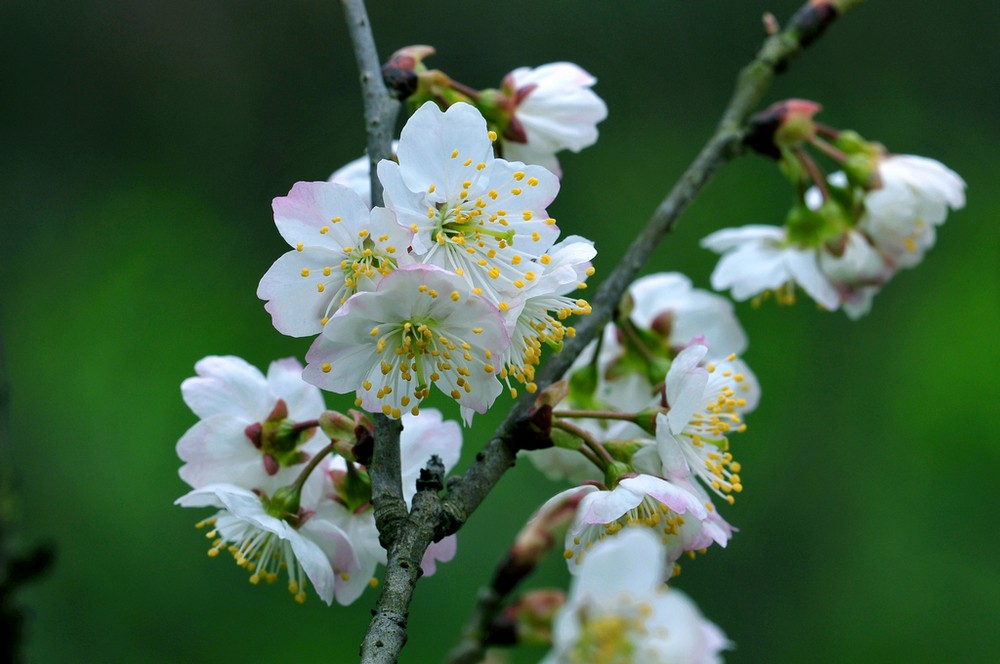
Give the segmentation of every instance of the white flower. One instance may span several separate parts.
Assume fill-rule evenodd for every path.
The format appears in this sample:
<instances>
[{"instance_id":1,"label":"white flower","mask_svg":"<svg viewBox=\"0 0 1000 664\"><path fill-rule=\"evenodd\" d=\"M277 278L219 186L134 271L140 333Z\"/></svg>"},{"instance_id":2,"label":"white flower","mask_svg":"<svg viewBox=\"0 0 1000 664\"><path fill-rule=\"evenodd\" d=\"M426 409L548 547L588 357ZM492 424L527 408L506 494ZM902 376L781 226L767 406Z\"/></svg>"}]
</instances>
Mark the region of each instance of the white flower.
<instances>
[{"instance_id":1,"label":"white flower","mask_svg":"<svg viewBox=\"0 0 1000 664\"><path fill-rule=\"evenodd\" d=\"M642 526L653 530L661 537L675 533L687 517L702 520L708 517L708 512L700 498L683 487L653 475L638 474L620 480L612 490L604 490L592 485L586 485L567 490L549 500L546 505L579 493L585 494L579 503L573 524L567 531L565 556L571 572L575 574L595 542L617 534L625 528Z\"/></svg>"},{"instance_id":2,"label":"white flower","mask_svg":"<svg viewBox=\"0 0 1000 664\"><path fill-rule=\"evenodd\" d=\"M629 319L640 328L666 333L670 348L682 348L697 337L702 337L707 343L711 358L721 358L733 353L741 354L747 347L747 336L735 315L732 303L728 299L710 292L692 287L690 279L683 274L673 272L648 275L637 280L629 286L628 292L634 304Z\"/></svg>"},{"instance_id":3,"label":"white flower","mask_svg":"<svg viewBox=\"0 0 1000 664\"><path fill-rule=\"evenodd\" d=\"M240 358L232 356L208 356L194 365L198 376L186 379L181 386L183 399L201 420L184 434L176 446L178 455L184 463L179 472L182 479L194 488L217 483L234 484L247 489L260 489L268 493L291 482L302 468L301 464L323 447L326 441L313 430L303 432L304 441L290 435L280 436L277 429L281 422L296 423L317 419L325 409L321 391L301 379L302 366L293 357L272 362L266 378L259 370Z\"/></svg>"},{"instance_id":4,"label":"white flower","mask_svg":"<svg viewBox=\"0 0 1000 664\"><path fill-rule=\"evenodd\" d=\"M724 634L716 625L705 619L690 599L676 589L666 587L663 582L666 569L663 547L654 535L644 529L630 528L617 537L598 543L582 564L580 572L573 580L566 602L553 620L553 647L542 664L576 664L584 661L593 664L710 664L721 661L719 653L730 645Z\"/></svg>"},{"instance_id":5,"label":"white flower","mask_svg":"<svg viewBox=\"0 0 1000 664\"><path fill-rule=\"evenodd\" d=\"M261 580L274 583L283 568L288 578L288 589L300 603L305 600L307 587L310 582L319 597L329 605L335 596L340 604L349 604L361 591L346 581L357 568L357 559L346 533L329 521L314 518L310 511L302 510L299 514L283 518L270 514L262 498L250 490L228 484L213 484L192 491L175 502L183 507L214 507L222 509L213 517L199 523L199 528L209 524L213 528L207 535L213 542L208 554L214 558L222 550L229 551L239 566L249 570L251 583L256 584ZM364 585L369 578L360 577Z\"/></svg>"},{"instance_id":6,"label":"white flower","mask_svg":"<svg viewBox=\"0 0 1000 664\"><path fill-rule=\"evenodd\" d=\"M965 182L955 173L936 160L910 155L892 155L881 160L877 168L882 187L870 191L864 198L865 212L858 227L870 236L878 249L899 267L912 267L921 261L924 253L935 243L935 226L944 223L949 208L956 210L965 206Z\"/></svg>"},{"instance_id":7,"label":"white flower","mask_svg":"<svg viewBox=\"0 0 1000 664\"><path fill-rule=\"evenodd\" d=\"M521 67L507 75L503 87L513 99L514 113L511 123L514 127L506 133L503 148L505 158L541 165L558 174L559 168L555 153L565 149L577 152L595 143L598 137L596 125L607 117L607 106L590 88L597 82L595 78L577 65L566 62L556 62L535 68ZM518 134L518 141L510 140L510 134Z\"/></svg>"},{"instance_id":8,"label":"white flower","mask_svg":"<svg viewBox=\"0 0 1000 664\"><path fill-rule=\"evenodd\" d=\"M531 274L538 270L534 263L551 247L560 232L544 209L558 193L558 178L543 168L495 159L485 120L473 106L459 102L443 113L430 101L413 114L402 131L398 149L399 163L383 160L378 164L378 175L384 187L386 206L396 214L399 223L413 231L412 254L421 264L436 265L463 278L473 290L505 309L509 298L531 282Z\"/></svg>"},{"instance_id":9,"label":"white flower","mask_svg":"<svg viewBox=\"0 0 1000 664\"><path fill-rule=\"evenodd\" d=\"M666 376L665 391L669 412L657 415L656 426L657 448L667 476L687 476L683 469L685 462L691 473L702 479L707 486L730 503L734 501L733 494L742 491L739 465L728 450L728 434L747 430L741 416L757 407L760 391L753 375L732 355L724 361L708 363L705 367L701 366L707 353L706 346L696 344L682 351L674 360Z\"/></svg>"},{"instance_id":10,"label":"white flower","mask_svg":"<svg viewBox=\"0 0 1000 664\"><path fill-rule=\"evenodd\" d=\"M358 194L370 209L371 204L370 161L367 154L349 162L337 170L328 178L328 182L334 183L346 186ZM395 156L398 146L398 141L392 141L391 153Z\"/></svg>"},{"instance_id":11,"label":"white flower","mask_svg":"<svg viewBox=\"0 0 1000 664\"><path fill-rule=\"evenodd\" d=\"M324 389L339 393L356 392L358 405L398 419L406 407L417 413L419 402L429 394L430 385L435 384L463 406L480 413L484 413L503 389L496 376L502 356L510 342L499 310L486 300L471 293L462 278L431 266L412 266L397 270L383 278L376 292L357 293L332 317L308 352L303 379Z\"/></svg>"},{"instance_id":12,"label":"white flower","mask_svg":"<svg viewBox=\"0 0 1000 664\"><path fill-rule=\"evenodd\" d=\"M872 300L882 287L895 273L894 267L887 263L883 255L874 247L863 233L852 229L844 232L839 240L842 245L839 255L834 254L829 245L824 245L818 253L820 268L839 292L842 308L850 319L856 320L869 312Z\"/></svg>"},{"instance_id":13,"label":"white flower","mask_svg":"<svg viewBox=\"0 0 1000 664\"><path fill-rule=\"evenodd\" d=\"M509 375L526 384L529 391L534 391L534 371L539 362L543 344L561 349L564 338L575 334L575 329L562 323L571 315L585 315L590 313L591 307L585 300L566 297L569 292L586 287L585 280L594 273L590 261L597 254L592 242L577 236L569 236L541 257L536 265L537 272L528 272L531 281L508 311L507 319L514 322L511 332L511 344L502 361L501 379L507 379ZM516 389L511 392L516 396Z\"/></svg>"},{"instance_id":14,"label":"white flower","mask_svg":"<svg viewBox=\"0 0 1000 664\"><path fill-rule=\"evenodd\" d=\"M275 223L282 236L294 249L278 259L261 279L256 295L267 302L265 309L271 314L275 328L289 336L307 336L319 333L329 318L354 292L374 290L381 278L399 266L414 263L407 253L411 233L397 224L392 214L382 208L368 209L364 202L351 190L341 185L324 182L297 182L287 196L275 198L273 204Z\"/></svg>"},{"instance_id":15,"label":"white flower","mask_svg":"<svg viewBox=\"0 0 1000 664\"><path fill-rule=\"evenodd\" d=\"M717 290L731 289L732 298L741 301L772 290L784 302L794 302L794 286L799 285L818 303L828 310L836 310L840 303L840 294L820 269L815 248L797 246L789 241L785 228L765 225L751 225L738 228L724 229L711 234L701 241L701 246L723 255L711 276L712 287Z\"/></svg>"}]
</instances>

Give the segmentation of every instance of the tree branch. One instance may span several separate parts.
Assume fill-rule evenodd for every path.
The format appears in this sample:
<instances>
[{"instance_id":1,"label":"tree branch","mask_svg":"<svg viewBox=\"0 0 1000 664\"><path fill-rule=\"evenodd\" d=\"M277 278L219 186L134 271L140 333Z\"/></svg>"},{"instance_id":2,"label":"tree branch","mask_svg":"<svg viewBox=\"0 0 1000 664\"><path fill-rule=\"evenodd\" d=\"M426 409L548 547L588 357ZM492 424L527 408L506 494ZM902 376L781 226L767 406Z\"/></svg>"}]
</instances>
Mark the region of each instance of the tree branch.
<instances>
[{"instance_id":1,"label":"tree branch","mask_svg":"<svg viewBox=\"0 0 1000 664\"><path fill-rule=\"evenodd\" d=\"M838 15L861 4L862 0L811 0L792 17L785 29L767 38L753 61L741 71L732 97L715 132L666 197L592 299L592 313L576 325L576 335L559 354L550 358L535 380L541 390L561 377L577 356L610 319L619 300L664 235L673 229L679 217L720 167L742 153L745 121L763 97L776 74L784 70L796 55L818 38ZM449 495L441 501L434 491L419 491L407 519L388 518L385 524L394 524L381 534L388 545L388 560L382 592L361 650L362 662L395 663L407 637L406 630L409 603L420 573L420 560L431 542L458 530L515 461L519 438L534 397L526 393L515 405L464 475L449 482ZM383 201L375 167L379 157L388 156L397 104L391 100L381 80L379 63L363 0L342 0L361 75L371 170L373 205ZM375 473L381 463L386 474L399 460L398 439L390 446L389 424L376 415ZM386 482L383 505L375 504L377 520L387 501L395 502L395 488Z\"/></svg>"}]
</instances>

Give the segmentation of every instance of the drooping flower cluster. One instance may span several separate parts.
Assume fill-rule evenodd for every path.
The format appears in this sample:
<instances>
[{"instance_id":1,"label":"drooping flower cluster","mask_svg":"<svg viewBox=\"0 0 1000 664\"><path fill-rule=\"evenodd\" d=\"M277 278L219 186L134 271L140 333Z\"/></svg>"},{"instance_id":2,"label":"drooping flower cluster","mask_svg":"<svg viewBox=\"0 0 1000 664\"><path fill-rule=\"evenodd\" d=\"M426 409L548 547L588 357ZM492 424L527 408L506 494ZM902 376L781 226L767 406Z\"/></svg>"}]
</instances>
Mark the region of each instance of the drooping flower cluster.
<instances>
[{"instance_id":1,"label":"drooping flower cluster","mask_svg":"<svg viewBox=\"0 0 1000 664\"><path fill-rule=\"evenodd\" d=\"M335 449L347 455L368 426L359 415L353 419L326 411L319 389L301 380L302 366L292 358L273 362L266 377L239 357L207 357L196 364L197 376L184 381L181 394L200 420L180 439L176 450L185 463L179 474L193 489L175 502L184 507L215 507L217 514L197 524L208 529L211 558L225 550L249 573L251 583L275 582L283 572L290 592L300 603L306 599L309 586L325 603L351 604L371 582L376 565L385 561L371 514L371 492L364 466L334 453ZM417 473L435 454L448 470L458 460L462 436L458 424L443 421L439 412L427 408L419 417L405 416L401 440L403 489L408 502L414 494ZM450 560L456 548L453 536L433 546L423 561L425 574L433 574L436 562Z\"/></svg>"},{"instance_id":2,"label":"drooping flower cluster","mask_svg":"<svg viewBox=\"0 0 1000 664\"><path fill-rule=\"evenodd\" d=\"M496 138L477 109L461 102L443 111L430 102L418 109L404 127L397 148L398 161L383 160L377 172L384 189L386 207L369 209L357 194L345 186L327 182L297 183L288 195L274 200L275 224L292 248L265 273L258 290L278 330L293 337L320 334L307 355L306 381L339 394L355 392L357 406L398 419L405 412L417 413L432 384L458 401L468 422L473 412L484 413L502 391L501 380L516 394L515 382L534 390L533 375L544 345L557 349L575 330L564 322L569 316L590 313L589 303L567 296L585 284L595 252L590 241L574 236L556 244L560 231L546 211L559 189L558 178L544 168L494 157L492 143Z\"/></svg>"},{"instance_id":3,"label":"drooping flower cluster","mask_svg":"<svg viewBox=\"0 0 1000 664\"><path fill-rule=\"evenodd\" d=\"M756 407L760 392L754 375L735 353L746 348L746 336L732 312L732 305L719 296L692 288L690 282L680 274L657 274L633 283L619 308L620 316L604 331L599 348L591 347L571 369L565 397L553 413L555 448L529 453L536 465L550 476L564 474L574 481L591 480L551 498L551 505L575 496L579 501L575 519L566 534L565 553L572 571L577 571L596 543L634 526L655 532L663 544L667 563L674 563L682 553L701 551L714 543L724 547L734 531L715 509L710 491L730 504L743 487L738 464L729 449L729 436L747 430L742 418Z\"/></svg>"},{"instance_id":4,"label":"drooping flower cluster","mask_svg":"<svg viewBox=\"0 0 1000 664\"><path fill-rule=\"evenodd\" d=\"M919 156L887 154L880 145L864 141L854 133L822 129L832 140L832 144L819 137L811 116L820 109L815 103L794 100L777 105L764 114L767 127L779 126L758 149L780 160L804 193L798 205L790 212L784 226L753 225L717 231L703 239L702 246L723 255L712 274L712 286L718 290L730 289L735 300L774 295L779 303L794 303L796 287L800 287L821 306L830 311L841 307L854 320L869 312L874 296L899 270L917 265L935 241L937 227L945 221L948 212L965 206L965 181L938 161ZM843 170L826 177L800 147L809 143L835 159ZM807 191L801 184L814 185Z\"/></svg>"}]
</instances>

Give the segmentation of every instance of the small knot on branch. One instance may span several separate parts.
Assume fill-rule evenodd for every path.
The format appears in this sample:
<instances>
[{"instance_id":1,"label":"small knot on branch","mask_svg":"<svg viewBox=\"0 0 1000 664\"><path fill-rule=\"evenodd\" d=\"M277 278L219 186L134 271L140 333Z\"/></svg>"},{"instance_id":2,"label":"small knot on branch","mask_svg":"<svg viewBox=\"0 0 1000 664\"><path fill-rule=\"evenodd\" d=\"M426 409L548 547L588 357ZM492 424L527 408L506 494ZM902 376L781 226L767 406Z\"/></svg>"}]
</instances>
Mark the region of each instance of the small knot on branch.
<instances>
[{"instance_id":1,"label":"small knot on branch","mask_svg":"<svg viewBox=\"0 0 1000 664\"><path fill-rule=\"evenodd\" d=\"M420 474L416 482L417 491L431 491L436 493L444 488L444 482L445 468L441 458L437 455L432 455L429 460L426 467L420 470Z\"/></svg>"}]
</instances>

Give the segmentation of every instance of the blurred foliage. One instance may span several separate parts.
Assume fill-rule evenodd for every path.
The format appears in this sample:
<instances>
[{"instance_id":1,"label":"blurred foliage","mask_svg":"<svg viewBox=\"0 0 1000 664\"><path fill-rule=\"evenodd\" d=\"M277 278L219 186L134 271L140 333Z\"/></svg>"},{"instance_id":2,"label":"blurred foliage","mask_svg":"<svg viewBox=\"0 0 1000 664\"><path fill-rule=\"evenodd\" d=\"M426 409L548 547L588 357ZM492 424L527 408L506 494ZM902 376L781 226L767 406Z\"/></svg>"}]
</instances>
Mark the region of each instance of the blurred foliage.
<instances>
[{"instance_id":1,"label":"blurred foliage","mask_svg":"<svg viewBox=\"0 0 1000 664\"><path fill-rule=\"evenodd\" d=\"M256 281L285 247L271 223L269 202L299 180L321 179L364 149L357 75L337 2L197 2L7 0L0 7L0 69L5 91L0 113L3 332L11 375L14 454L21 479L23 537L55 542L58 561L44 581L24 591L28 662L353 661L375 593L349 608L294 604L281 587L253 588L235 565L205 557L206 543L192 526L200 513L170 505L184 490L173 444L194 421L177 388L204 354L238 354L263 367L273 358L304 354L309 341L279 336L254 294ZM1000 453L988 419L998 357L997 161L1000 58L995 57L998 5L959 0L952 3L873 2L839 23L778 81L768 100L794 95L823 102L821 120L883 141L891 149L939 158L968 179L969 206L949 219L923 266L899 275L876 300L872 314L855 324L804 302L790 309L738 307L752 342L746 357L764 385L764 400L737 448L747 489L725 516L742 530L729 547L687 563L678 582L738 645L730 662L987 661L1000 652L996 610L1000 589L994 476ZM474 87L492 86L516 66L571 59L595 74L610 110L597 147L565 156L562 193L551 210L565 234L580 232L598 244L598 277L610 268L639 227L712 130L738 68L750 58L761 37L760 16L767 9L782 19L797 7L793 0L587 2L513 0L490 9L456 2L374 3L370 10L383 56L408 43L429 43L439 50L431 63ZM405 661L438 661L455 641L477 587L525 518L557 488L521 462L460 534L459 557L418 587ZM724 169L659 250L648 270L682 270L704 288L714 260L696 241L718 227L782 220L792 194L770 162L749 156ZM466 463L499 420L499 411L466 430ZM555 557L531 581L537 586L566 584L565 566ZM512 655L512 661L537 661L536 650ZM349 400L330 395L331 407L346 407Z\"/></svg>"}]
</instances>

